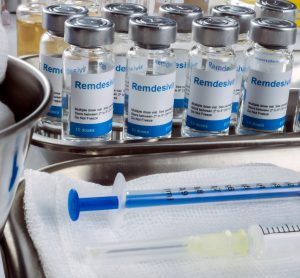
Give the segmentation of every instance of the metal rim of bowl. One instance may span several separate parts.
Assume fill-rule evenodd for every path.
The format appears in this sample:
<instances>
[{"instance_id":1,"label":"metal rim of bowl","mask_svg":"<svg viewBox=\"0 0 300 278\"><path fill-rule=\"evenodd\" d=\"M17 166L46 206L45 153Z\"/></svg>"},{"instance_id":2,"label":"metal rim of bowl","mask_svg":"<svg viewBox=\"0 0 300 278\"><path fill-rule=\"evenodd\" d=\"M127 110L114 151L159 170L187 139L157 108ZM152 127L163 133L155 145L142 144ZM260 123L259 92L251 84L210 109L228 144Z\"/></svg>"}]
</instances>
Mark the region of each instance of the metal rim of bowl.
<instances>
[{"instance_id":1,"label":"metal rim of bowl","mask_svg":"<svg viewBox=\"0 0 300 278\"><path fill-rule=\"evenodd\" d=\"M43 88L45 93L44 94L43 99L39 106L31 113L28 116L12 125L0 131L0 138L14 133L26 126L34 122L39 119L41 115L49 106L51 102L51 87L49 82L45 76L41 73L33 66L26 62L20 59L8 55L8 62L12 62L14 64L19 64L23 68L31 71L40 82Z\"/></svg>"}]
</instances>

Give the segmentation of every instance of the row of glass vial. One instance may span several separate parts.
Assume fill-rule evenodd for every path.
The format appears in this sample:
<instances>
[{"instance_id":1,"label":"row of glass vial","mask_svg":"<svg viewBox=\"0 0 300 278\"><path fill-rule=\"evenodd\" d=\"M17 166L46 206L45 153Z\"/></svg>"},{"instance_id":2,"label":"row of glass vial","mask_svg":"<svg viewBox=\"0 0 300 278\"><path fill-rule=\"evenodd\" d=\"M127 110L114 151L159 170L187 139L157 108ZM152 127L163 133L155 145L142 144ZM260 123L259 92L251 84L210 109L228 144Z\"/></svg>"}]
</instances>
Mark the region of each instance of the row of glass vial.
<instances>
[{"instance_id":1,"label":"row of glass vial","mask_svg":"<svg viewBox=\"0 0 300 278\"><path fill-rule=\"evenodd\" d=\"M132 23L131 37L135 41L136 45L128 56L128 84L127 88L128 96L126 117L128 116L125 127L126 138L147 137L162 137L169 136L172 124L173 94L175 87L174 72L175 68L174 57L168 46L174 41L176 32L176 24L172 23L163 33L156 31L157 27L165 24L164 20L157 18L144 17L141 21L142 26ZM199 135L205 133L213 133L222 134L227 133L227 127L228 117L220 120L214 118L230 113L235 72L234 57L232 50L226 44L230 45L236 41L238 33L238 24L233 20L217 18L207 18L194 22L194 40L202 44L196 46L191 52L199 62L192 63L188 73L197 81L187 86L187 91L190 95L187 99L193 99L189 104L184 122L183 127L183 135ZM65 137L71 134L70 138L90 138L89 132L96 130L92 127L78 125L75 118L84 120L86 116L91 116L84 107L76 107L69 114L69 106L72 110L72 98L66 102L65 125ZM213 97L212 88L203 88L197 93L198 89L193 89L195 83L200 86L211 87L210 84L215 84L225 88L218 89L223 92ZM223 81L201 80L206 73L210 79L219 75L226 78L230 75L234 78ZM134 97L130 98L134 91L142 91L159 91L154 94L148 94L148 101L145 94L135 92ZM219 97L224 95L230 102L222 100L220 105L215 102ZM273 25L278 28L277 33L282 31L281 22L275 21ZM106 62L100 62L102 71L106 71L109 67ZM95 108L91 108L92 114L91 121L96 114ZM192 96L202 96L200 101L195 101ZM76 71L83 71L87 68L84 64L80 70L78 66ZM163 95L168 96L168 101L161 96L165 91L170 93ZM206 102L209 98L214 104L209 106ZM149 32L149 36L141 36L146 30ZM109 106L105 106L107 114L111 112ZM204 96L205 90L209 93L206 101ZM111 124L111 120L107 120L106 127ZM203 59L203 53L208 55L207 59ZM81 83L77 79L77 90ZM96 73L99 67L96 62ZM293 24L284 20L285 24ZM289 26L290 32L294 26ZM200 76L194 77L195 72ZM171 101L172 105L165 105ZM152 60L147 58L150 54ZM112 86L112 82L106 82ZM215 105L217 109L213 112ZM88 47L83 45L81 40L81 46ZM80 26L84 26L81 21ZM291 39L287 42L291 44ZM75 133L76 128L79 133ZM83 52L84 48L79 50ZM79 43L75 41L75 45ZM207 123L209 127L205 127Z\"/></svg>"},{"instance_id":2,"label":"row of glass vial","mask_svg":"<svg viewBox=\"0 0 300 278\"><path fill-rule=\"evenodd\" d=\"M61 92L62 84L57 81L58 76L48 71L47 66L43 66L49 64L49 59L52 59L52 65L59 66L59 57L67 46L63 39L64 25L64 21L69 17L75 14L80 14L79 9L69 7L68 11L65 6L60 5L55 7L51 6L45 9L43 21L44 28L49 31L42 37L40 55L41 69L50 80L55 76L51 83L56 83L53 85L55 93L53 104L46 118L42 120L46 126L50 127L56 122L60 127L61 109ZM115 4L106 5L103 11L103 15L114 22L115 26L115 41L112 47L115 57L115 73L114 96L114 121L116 125L123 126L125 85L126 65L127 60L126 57L127 53L134 43L128 39L128 24L130 16L144 15L148 10L144 7L139 5L129 4ZM177 69L178 76L180 76L180 83L176 90L179 97L175 100L176 113L178 117L182 115L186 73L188 62L188 49L190 48L192 23L193 19L202 16L202 11L198 6L179 4L180 5L171 4L165 5L161 8L161 13L166 16L173 18L178 22L178 30L179 34L177 42L173 45L176 49L176 55L181 61L181 65ZM46 57L47 63L44 62Z\"/></svg>"},{"instance_id":3,"label":"row of glass vial","mask_svg":"<svg viewBox=\"0 0 300 278\"><path fill-rule=\"evenodd\" d=\"M148 7L150 14L157 12L158 8L160 2L163 3L169 2L172 3L183 3L183 0L165 0L159 1L151 0L152 1L146 0L22 0L22 4L18 6L16 13L17 15L17 55L19 56L37 54L39 53L39 42L42 35L45 31L42 27L42 9L48 5L53 4L67 4L84 6L89 9L89 15L94 16L101 16L101 10L106 4L118 2L119 3L133 3L142 5Z\"/></svg>"},{"instance_id":4,"label":"row of glass vial","mask_svg":"<svg viewBox=\"0 0 300 278\"><path fill-rule=\"evenodd\" d=\"M183 99L184 95L188 56L188 51L191 47L191 29L193 19L202 16L202 10L196 6L190 5L164 5L160 10L161 15L174 19L177 23L178 27L177 42L171 46L176 56L176 70L177 74L176 83L174 108L174 118L177 119L181 117L183 106ZM114 122L122 123L124 92L126 54L132 44L128 39L128 23L124 25L123 20L128 21L133 11L130 11L130 6L114 4L109 8L105 9L104 15L113 20L115 24L116 38L113 51L116 55L116 78L114 104ZM251 9L248 9L231 6L220 6L213 9L213 15L228 16L237 20L241 26L238 44L232 45L237 55L237 76L236 87L234 91L234 98L232 108L232 123L236 123L236 118L239 105L239 100L241 88L241 79L243 71L244 57L243 53L248 47L247 33L250 25L250 20L254 18L255 14ZM265 0L257 2L256 11L259 17L276 17L293 20L296 14L296 8L293 4L278 0ZM51 52L62 53L63 48L67 46L64 43L63 46L56 50ZM47 36L45 35L41 45L41 49L47 42ZM52 51L46 50L47 54ZM43 55L44 50L40 49ZM122 7L126 10L121 11Z\"/></svg>"}]
</instances>

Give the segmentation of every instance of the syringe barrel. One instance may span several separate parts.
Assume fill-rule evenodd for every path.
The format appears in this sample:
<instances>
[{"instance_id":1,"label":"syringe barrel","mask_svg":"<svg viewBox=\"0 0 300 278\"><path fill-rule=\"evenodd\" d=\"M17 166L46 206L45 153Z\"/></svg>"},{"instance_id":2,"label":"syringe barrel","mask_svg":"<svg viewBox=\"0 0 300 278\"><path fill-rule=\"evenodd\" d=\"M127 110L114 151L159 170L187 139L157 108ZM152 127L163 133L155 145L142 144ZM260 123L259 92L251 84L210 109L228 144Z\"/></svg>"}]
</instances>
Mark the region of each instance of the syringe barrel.
<instances>
[{"instance_id":1,"label":"syringe barrel","mask_svg":"<svg viewBox=\"0 0 300 278\"><path fill-rule=\"evenodd\" d=\"M284 224L286 225L270 226L254 225L249 227L248 232L250 249L250 253L254 256L260 258L270 258L283 257L300 256L300 225L292 225Z\"/></svg>"}]
</instances>

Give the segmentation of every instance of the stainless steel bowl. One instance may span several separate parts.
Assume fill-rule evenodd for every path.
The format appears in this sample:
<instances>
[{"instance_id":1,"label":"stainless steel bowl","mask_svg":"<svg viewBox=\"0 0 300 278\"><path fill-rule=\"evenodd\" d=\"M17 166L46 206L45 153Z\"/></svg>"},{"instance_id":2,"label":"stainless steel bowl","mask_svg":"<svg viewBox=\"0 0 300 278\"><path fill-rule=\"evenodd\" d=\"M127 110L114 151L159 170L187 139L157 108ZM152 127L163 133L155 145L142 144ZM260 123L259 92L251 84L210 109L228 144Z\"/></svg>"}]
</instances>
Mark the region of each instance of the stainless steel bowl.
<instances>
[{"instance_id":1,"label":"stainless steel bowl","mask_svg":"<svg viewBox=\"0 0 300 278\"><path fill-rule=\"evenodd\" d=\"M20 177L22 174L24 163L31 138L32 132L32 128L41 115L46 112L51 100L51 89L49 83L46 78L33 67L17 58L9 57L6 78L0 86L0 100L7 105L11 109L15 116L16 122L15 124L4 129L0 130L0 237L12 204Z\"/></svg>"}]
</instances>

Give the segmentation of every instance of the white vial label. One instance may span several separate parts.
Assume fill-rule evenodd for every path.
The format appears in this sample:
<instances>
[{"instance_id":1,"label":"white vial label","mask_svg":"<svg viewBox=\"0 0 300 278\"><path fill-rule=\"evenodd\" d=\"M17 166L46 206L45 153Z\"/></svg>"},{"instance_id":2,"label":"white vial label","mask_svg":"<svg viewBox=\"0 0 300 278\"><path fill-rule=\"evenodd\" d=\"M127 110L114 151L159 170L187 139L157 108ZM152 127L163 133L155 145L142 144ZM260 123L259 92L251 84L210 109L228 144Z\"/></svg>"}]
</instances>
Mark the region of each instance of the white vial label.
<instances>
[{"instance_id":1,"label":"white vial label","mask_svg":"<svg viewBox=\"0 0 300 278\"><path fill-rule=\"evenodd\" d=\"M83 74L87 73L88 69L88 59L76 60L67 59L64 61L65 63L66 74L70 75L74 73Z\"/></svg>"},{"instance_id":2,"label":"white vial label","mask_svg":"<svg viewBox=\"0 0 300 278\"><path fill-rule=\"evenodd\" d=\"M164 75L156 76L143 75L135 73L131 73L129 76L129 88L128 111L128 133L132 135L144 137L156 137L163 136L169 133L172 128L173 108L176 72Z\"/></svg>"},{"instance_id":3,"label":"white vial label","mask_svg":"<svg viewBox=\"0 0 300 278\"><path fill-rule=\"evenodd\" d=\"M117 56L116 54L115 59L115 65L116 63L115 70L115 76L114 97L114 102L113 113L116 115L123 115L124 111L124 103L125 87L126 67L126 57L124 56Z\"/></svg>"},{"instance_id":4,"label":"white vial label","mask_svg":"<svg viewBox=\"0 0 300 278\"><path fill-rule=\"evenodd\" d=\"M263 72L252 70L248 72L247 83L245 84L244 103L242 121L244 127L270 131L282 128L285 122L286 113L289 95L289 90L291 82L291 71L283 72Z\"/></svg>"},{"instance_id":5,"label":"white vial label","mask_svg":"<svg viewBox=\"0 0 300 278\"><path fill-rule=\"evenodd\" d=\"M62 73L63 72L62 67L63 67L61 58L54 57L43 55L41 55L40 62L40 68L43 73L48 79L52 87L53 91L53 98L52 103L48 112L47 115L53 117L57 118L61 118L62 114L62 78L63 80Z\"/></svg>"},{"instance_id":6,"label":"white vial label","mask_svg":"<svg viewBox=\"0 0 300 278\"><path fill-rule=\"evenodd\" d=\"M113 100L113 90L114 70L103 73L95 74L81 74L73 73L71 77L71 90L70 113L70 134L78 137L91 138L99 137L108 133L112 130Z\"/></svg>"},{"instance_id":7,"label":"white vial label","mask_svg":"<svg viewBox=\"0 0 300 278\"><path fill-rule=\"evenodd\" d=\"M236 74L235 89L233 94L232 113L237 113L238 111L240 98L242 86L242 78L245 71L244 59L245 59L244 53L241 51L237 51L236 54L236 65L237 63L236 70Z\"/></svg>"},{"instance_id":8,"label":"white vial label","mask_svg":"<svg viewBox=\"0 0 300 278\"><path fill-rule=\"evenodd\" d=\"M186 125L191 128L203 131L212 131L216 132L225 130L229 128L231 112L233 89L234 91L236 71L235 70L226 70L229 67L225 65L221 68L217 68L221 71L206 71L197 69L193 69L191 75L190 95L189 95Z\"/></svg>"},{"instance_id":9,"label":"white vial label","mask_svg":"<svg viewBox=\"0 0 300 278\"><path fill-rule=\"evenodd\" d=\"M187 71L189 63L189 58L188 51L184 50L173 50L175 51L176 61L176 85L174 101L174 108L184 108L184 104L185 90Z\"/></svg>"}]
</instances>

